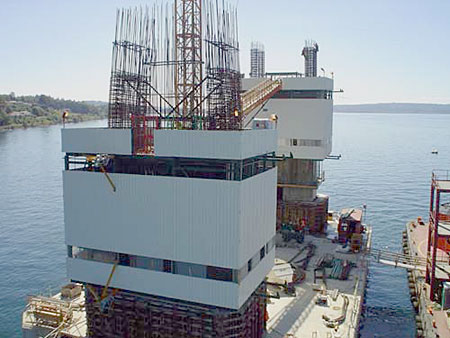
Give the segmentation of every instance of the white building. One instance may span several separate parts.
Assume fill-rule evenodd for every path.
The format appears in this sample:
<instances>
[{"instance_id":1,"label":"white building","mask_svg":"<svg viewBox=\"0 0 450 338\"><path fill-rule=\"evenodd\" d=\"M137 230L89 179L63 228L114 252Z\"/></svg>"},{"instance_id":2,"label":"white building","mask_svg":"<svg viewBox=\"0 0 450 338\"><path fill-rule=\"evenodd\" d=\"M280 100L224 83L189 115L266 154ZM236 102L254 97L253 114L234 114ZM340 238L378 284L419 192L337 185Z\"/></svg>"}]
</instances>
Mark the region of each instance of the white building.
<instances>
[{"instance_id":1,"label":"white building","mask_svg":"<svg viewBox=\"0 0 450 338\"><path fill-rule=\"evenodd\" d=\"M105 286L115 263L116 267L108 286L128 291L238 310L260 284L271 269L274 261L274 242L276 214L276 190L277 174L272 155L276 150L277 130L210 131L156 130L154 156L132 156L132 135L129 129L62 129L62 149L66 154L66 169L63 173L65 224L66 243L68 247L67 274L72 281Z\"/></svg>"},{"instance_id":2,"label":"white building","mask_svg":"<svg viewBox=\"0 0 450 338\"><path fill-rule=\"evenodd\" d=\"M274 114L278 116L277 128L278 132L278 154L283 154L288 156L292 153L293 157L297 159L323 160L331 153L332 147L333 98L333 80L325 77L302 77L298 74L294 77L280 73L275 75L282 80L282 90L271 98L260 112L255 115L256 111L248 116L252 118L267 118ZM242 81L243 91L247 91L266 78L249 78Z\"/></svg>"}]
</instances>

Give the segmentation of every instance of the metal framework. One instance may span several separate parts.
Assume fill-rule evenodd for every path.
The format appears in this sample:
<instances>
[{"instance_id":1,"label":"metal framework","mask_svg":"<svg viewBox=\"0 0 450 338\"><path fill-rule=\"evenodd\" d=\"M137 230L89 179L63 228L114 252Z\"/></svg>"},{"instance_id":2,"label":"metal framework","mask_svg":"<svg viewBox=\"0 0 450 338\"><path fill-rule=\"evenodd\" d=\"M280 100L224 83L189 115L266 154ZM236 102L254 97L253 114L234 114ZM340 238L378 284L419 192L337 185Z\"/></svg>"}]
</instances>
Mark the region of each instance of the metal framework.
<instances>
[{"instance_id":1,"label":"metal framework","mask_svg":"<svg viewBox=\"0 0 450 338\"><path fill-rule=\"evenodd\" d=\"M250 72L250 77L260 78L265 76L265 53L264 46L262 43L258 42L252 42L251 46L250 55L251 66L250 67L251 71Z\"/></svg>"},{"instance_id":2,"label":"metal framework","mask_svg":"<svg viewBox=\"0 0 450 338\"><path fill-rule=\"evenodd\" d=\"M205 40L206 68L208 99L207 112L208 110L207 129L212 130L234 130L241 129L242 125L242 118L241 87L239 57L239 50L237 26L237 11L224 3L218 3L208 2L207 8Z\"/></svg>"},{"instance_id":3,"label":"metal framework","mask_svg":"<svg viewBox=\"0 0 450 338\"><path fill-rule=\"evenodd\" d=\"M109 128L132 128L134 154L153 154L153 129L192 129L231 130L240 129L242 125L238 39L236 10L222 2L199 0L175 0L173 6L165 5L155 6L151 9L130 9L118 11L117 18L115 40L113 46L109 112Z\"/></svg>"},{"instance_id":4,"label":"metal framework","mask_svg":"<svg viewBox=\"0 0 450 338\"><path fill-rule=\"evenodd\" d=\"M201 107L202 99L202 88L201 84L203 79L202 66L202 0L175 0L175 59L176 63L175 82L175 92L176 104L178 107L178 113L181 117L185 118L192 114L193 118L193 125L189 126L187 118L182 120L182 128L191 127L194 129L201 129L199 123L201 119L202 111Z\"/></svg>"},{"instance_id":5,"label":"metal framework","mask_svg":"<svg viewBox=\"0 0 450 338\"><path fill-rule=\"evenodd\" d=\"M309 40L311 41L305 41L305 46L302 51L302 56L304 56L305 60L305 76L308 77L316 77L317 75L317 52L319 51L319 47L317 43L315 41Z\"/></svg>"},{"instance_id":6,"label":"metal framework","mask_svg":"<svg viewBox=\"0 0 450 338\"><path fill-rule=\"evenodd\" d=\"M442 260L437 257L438 249L443 250L447 255L449 252L447 244L450 239L450 233L447 229L450 224L450 216L440 212L441 203L442 203L445 197L440 194L450 194L450 171L434 171L432 174L432 178L430 198L429 219L429 228L427 250L426 282L430 284L430 300L436 300L440 282L450 280L447 278L443 279L437 277L436 269L441 269L438 264Z\"/></svg>"}]
</instances>

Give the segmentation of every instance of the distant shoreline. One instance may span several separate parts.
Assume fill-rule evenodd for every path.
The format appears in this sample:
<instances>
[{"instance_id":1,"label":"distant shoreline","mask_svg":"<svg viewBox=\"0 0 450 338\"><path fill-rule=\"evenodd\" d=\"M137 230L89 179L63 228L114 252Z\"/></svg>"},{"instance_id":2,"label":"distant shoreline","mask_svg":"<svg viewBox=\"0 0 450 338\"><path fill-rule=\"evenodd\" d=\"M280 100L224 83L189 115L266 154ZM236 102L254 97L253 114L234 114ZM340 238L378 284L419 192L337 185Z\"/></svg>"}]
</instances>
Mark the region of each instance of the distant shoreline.
<instances>
[{"instance_id":1,"label":"distant shoreline","mask_svg":"<svg viewBox=\"0 0 450 338\"><path fill-rule=\"evenodd\" d=\"M397 115L450 115L450 112L389 112L369 111L343 111L338 111L334 110L333 113L340 114L376 114Z\"/></svg>"},{"instance_id":2,"label":"distant shoreline","mask_svg":"<svg viewBox=\"0 0 450 338\"><path fill-rule=\"evenodd\" d=\"M48 120L44 122L46 123L40 123L37 121L34 122L38 122L32 125L25 126L21 124L12 124L4 126L0 126L0 132L12 130L23 129L27 129L39 127L44 127L56 125L62 125L62 121L58 121L54 123L50 123ZM77 119L76 120L70 119L65 123L67 124L78 123L82 122L99 120L103 120L107 118L106 116L90 115L82 114L78 114L76 115Z\"/></svg>"},{"instance_id":3,"label":"distant shoreline","mask_svg":"<svg viewBox=\"0 0 450 338\"><path fill-rule=\"evenodd\" d=\"M414 103L379 103L375 104L365 104L343 105L334 105L334 113L371 113L398 114L450 114L450 104L436 104Z\"/></svg>"}]
</instances>

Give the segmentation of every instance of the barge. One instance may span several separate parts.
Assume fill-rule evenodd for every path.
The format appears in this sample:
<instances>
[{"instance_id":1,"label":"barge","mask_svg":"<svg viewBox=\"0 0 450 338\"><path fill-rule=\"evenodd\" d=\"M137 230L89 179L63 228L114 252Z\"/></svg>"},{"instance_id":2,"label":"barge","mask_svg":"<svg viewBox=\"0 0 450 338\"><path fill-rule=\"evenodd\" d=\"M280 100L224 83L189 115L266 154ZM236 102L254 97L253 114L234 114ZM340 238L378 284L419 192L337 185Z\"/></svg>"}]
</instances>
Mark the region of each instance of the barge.
<instances>
[{"instance_id":1,"label":"barge","mask_svg":"<svg viewBox=\"0 0 450 338\"><path fill-rule=\"evenodd\" d=\"M426 222L420 217L407 223L403 236L403 250L415 263L413 268L408 269L408 280L412 304L417 312L416 319L417 337L450 337L450 210L448 202L450 195L450 178L449 171L434 171L432 175L429 220Z\"/></svg>"}]
</instances>

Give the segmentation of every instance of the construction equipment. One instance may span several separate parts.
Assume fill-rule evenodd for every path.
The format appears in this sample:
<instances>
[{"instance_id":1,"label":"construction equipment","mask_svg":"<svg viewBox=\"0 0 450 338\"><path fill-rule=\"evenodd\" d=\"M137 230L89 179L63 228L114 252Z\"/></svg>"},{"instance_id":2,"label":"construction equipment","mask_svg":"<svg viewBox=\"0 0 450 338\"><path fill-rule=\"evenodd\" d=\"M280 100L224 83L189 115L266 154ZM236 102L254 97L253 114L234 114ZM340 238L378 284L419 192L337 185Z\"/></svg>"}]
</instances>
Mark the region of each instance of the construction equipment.
<instances>
[{"instance_id":1,"label":"construction equipment","mask_svg":"<svg viewBox=\"0 0 450 338\"><path fill-rule=\"evenodd\" d=\"M118 264L116 261L113 265L113 266L107 281L100 296L99 297L96 291L91 285L87 284L86 285L86 289L90 291L94 298L96 303L100 303L101 311L104 313L108 312L109 308L111 307L116 290L114 288L112 294L108 294L108 289L112 279L114 273Z\"/></svg>"},{"instance_id":2,"label":"construction equipment","mask_svg":"<svg viewBox=\"0 0 450 338\"><path fill-rule=\"evenodd\" d=\"M61 293L52 297L40 296L32 296L28 297L27 306L23 316L23 327L27 333L33 334L39 332L39 337L48 338L58 338L62 337L79 338L86 336L85 327L84 293L81 292L81 285L77 284L69 284L62 288Z\"/></svg>"}]
</instances>

